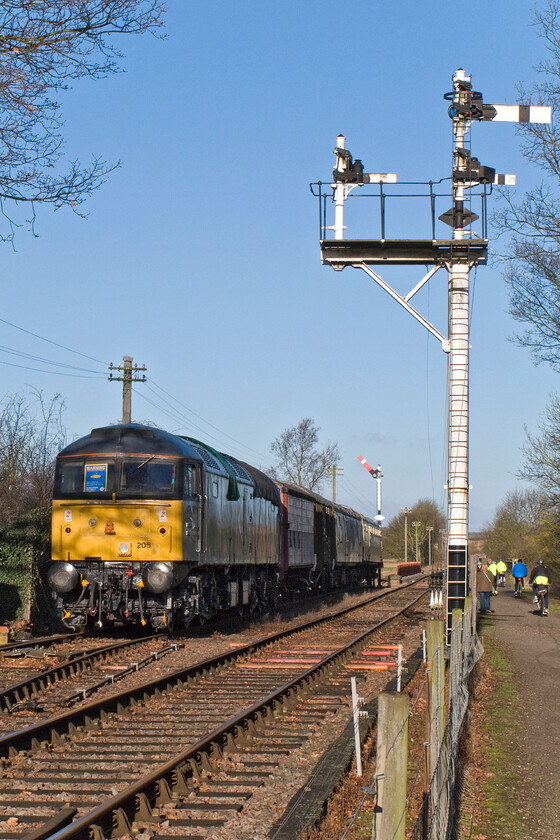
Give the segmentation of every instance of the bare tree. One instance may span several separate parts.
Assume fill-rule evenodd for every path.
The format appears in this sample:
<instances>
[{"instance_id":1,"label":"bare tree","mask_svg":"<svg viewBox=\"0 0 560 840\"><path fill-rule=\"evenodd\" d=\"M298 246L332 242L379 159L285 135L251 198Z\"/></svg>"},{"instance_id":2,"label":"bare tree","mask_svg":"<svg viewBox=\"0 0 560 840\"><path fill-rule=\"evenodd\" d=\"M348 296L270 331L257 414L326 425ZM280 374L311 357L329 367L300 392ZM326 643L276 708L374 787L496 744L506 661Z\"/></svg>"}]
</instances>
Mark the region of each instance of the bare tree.
<instances>
[{"instance_id":1,"label":"bare tree","mask_svg":"<svg viewBox=\"0 0 560 840\"><path fill-rule=\"evenodd\" d=\"M0 235L2 239L12 240L15 222L5 203L30 203L33 224L35 203L49 203L58 208L64 205L77 207L102 183L107 173L120 164L108 164L97 157L86 167L75 161L64 166L65 171L59 171L64 153L63 123L60 104L55 95L69 87L71 82L82 77L99 79L119 71L121 55L114 43L115 36L156 31L162 24L163 0L0 0L0 198L0 211L7 217L9 233Z\"/></svg>"},{"instance_id":2,"label":"bare tree","mask_svg":"<svg viewBox=\"0 0 560 840\"><path fill-rule=\"evenodd\" d=\"M531 434L526 430L526 443L523 450L524 458L524 463L519 473L520 477L536 484L547 496L553 504L560 504L560 400L557 395L553 395L544 413L544 418L540 421L537 434Z\"/></svg>"},{"instance_id":3,"label":"bare tree","mask_svg":"<svg viewBox=\"0 0 560 840\"><path fill-rule=\"evenodd\" d=\"M539 72L539 81L529 92L519 88L520 101L552 105L553 120L550 125L528 124L518 128L522 136L522 154L543 171L544 180L518 202L504 190L505 206L495 215L495 229L510 234L509 243L502 257L506 260L505 277L510 289L510 312L515 320L525 325L525 329L515 335L516 342L528 348L536 363L547 362L560 371L560 132L557 120L560 104L560 0L549 0L543 9L535 11L535 24L549 56L536 68Z\"/></svg>"},{"instance_id":4,"label":"bare tree","mask_svg":"<svg viewBox=\"0 0 560 840\"><path fill-rule=\"evenodd\" d=\"M48 401L44 399L42 392L36 391L31 400L22 394L14 394L5 398L0 407L0 526L5 527L33 509L43 525L48 520L50 513L55 457L65 441L65 430L62 424L63 400L57 393Z\"/></svg>"},{"instance_id":5,"label":"bare tree","mask_svg":"<svg viewBox=\"0 0 560 840\"><path fill-rule=\"evenodd\" d=\"M517 490L507 494L504 500L498 507L486 540L486 552L493 558L525 557L532 562L537 558L539 551L537 540L538 532L543 514L547 508L546 497L536 490Z\"/></svg>"},{"instance_id":6,"label":"bare tree","mask_svg":"<svg viewBox=\"0 0 560 840\"><path fill-rule=\"evenodd\" d=\"M491 525L486 531L485 552L494 559L503 558L522 558L529 563L534 563L539 556L547 559L556 557L560 536L557 513L550 503L546 494L534 489L522 489L508 493L497 509Z\"/></svg>"},{"instance_id":7,"label":"bare tree","mask_svg":"<svg viewBox=\"0 0 560 840\"><path fill-rule=\"evenodd\" d=\"M284 430L271 444L271 451L276 457L276 465L269 470L270 474L278 480L286 480L310 490L319 490L326 475L327 467L337 464L340 460L340 454L336 443L328 443L325 449L320 450L316 448L319 438L319 429L311 418L303 418L297 425Z\"/></svg>"},{"instance_id":8,"label":"bare tree","mask_svg":"<svg viewBox=\"0 0 560 840\"><path fill-rule=\"evenodd\" d=\"M432 559L439 548L440 533L445 527L445 518L436 504L428 499L421 499L411 508L407 512L406 517L402 511L390 520L383 530L383 552L386 557L404 559L405 525L405 517L407 528L407 560L415 560L416 540L418 538L418 550L422 563L427 563L431 539ZM420 524L416 527L412 526L413 521ZM427 528L433 529L430 533Z\"/></svg>"}]
</instances>

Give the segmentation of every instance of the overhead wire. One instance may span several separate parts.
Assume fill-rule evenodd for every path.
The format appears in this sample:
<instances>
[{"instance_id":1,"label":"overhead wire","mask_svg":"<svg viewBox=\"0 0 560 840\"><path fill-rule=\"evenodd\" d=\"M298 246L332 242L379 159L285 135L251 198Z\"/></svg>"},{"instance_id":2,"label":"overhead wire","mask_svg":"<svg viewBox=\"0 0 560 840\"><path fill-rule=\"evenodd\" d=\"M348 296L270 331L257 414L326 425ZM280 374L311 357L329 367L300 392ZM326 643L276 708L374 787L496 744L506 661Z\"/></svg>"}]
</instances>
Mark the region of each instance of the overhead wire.
<instances>
[{"instance_id":1,"label":"overhead wire","mask_svg":"<svg viewBox=\"0 0 560 840\"><path fill-rule=\"evenodd\" d=\"M0 345L0 352L5 353L29 360L64 368L77 371L97 374L99 375L98 371L87 368L83 368L61 362L57 362L53 360L42 357L2 345Z\"/></svg>"},{"instance_id":2,"label":"overhead wire","mask_svg":"<svg viewBox=\"0 0 560 840\"><path fill-rule=\"evenodd\" d=\"M165 415L186 429L189 434L195 436L198 431L206 439L210 439L219 450L226 448L232 450L230 454L242 460L247 460L246 452L250 450L264 461L268 460L263 456L221 430L184 406L186 410L191 412L209 426L236 443L235 447L230 446L224 447L223 439L195 423L181 411L148 386L148 390L156 397L157 402L147 396L140 389L135 389L135 393ZM160 390L181 405L185 405L159 386Z\"/></svg>"},{"instance_id":3,"label":"overhead wire","mask_svg":"<svg viewBox=\"0 0 560 840\"><path fill-rule=\"evenodd\" d=\"M213 424L194 411L156 382L151 379L147 387L156 397L157 403L135 388L136 393L174 422L186 427L192 435L198 433L215 441L219 448L224 448L223 439L228 439L240 447L243 453L240 457L244 459L246 452L251 452L264 463L268 462L268 457L248 446ZM15 363L0 359L0 364L41 373L78 378L104 378L100 372L88 368L84 368L36 355L0 344L0 352L45 365L66 370L53 370ZM106 368L108 363L55 341L1 317L0 322L29 336L96 363ZM198 424L188 417L185 412L200 420L204 426ZM209 432L208 427L218 433L219 437ZM170 400L176 403L183 411L173 406ZM232 449L231 444L226 448ZM154 388L162 393L157 393Z\"/></svg>"},{"instance_id":4,"label":"overhead wire","mask_svg":"<svg viewBox=\"0 0 560 840\"><path fill-rule=\"evenodd\" d=\"M89 379L102 379L106 377L100 374L89 375L83 374L73 374L60 371L48 370L24 365L20 365L10 362L0 360L0 364L27 370L40 372L47 374L76 378Z\"/></svg>"},{"instance_id":5,"label":"overhead wire","mask_svg":"<svg viewBox=\"0 0 560 840\"><path fill-rule=\"evenodd\" d=\"M188 412L201 421L207 426L215 430L221 435L242 447L244 451L249 451L256 455L262 460L267 461L270 457L264 455L231 435L213 424L204 418L166 390L152 379L149 382L164 394Z\"/></svg>"},{"instance_id":6,"label":"overhead wire","mask_svg":"<svg viewBox=\"0 0 560 840\"><path fill-rule=\"evenodd\" d=\"M102 361L96 358L73 349L54 341L13 323L0 317L0 323L3 323L15 329L32 336L37 339L58 347L72 353L78 355L107 367L108 367L108 363Z\"/></svg>"},{"instance_id":7,"label":"overhead wire","mask_svg":"<svg viewBox=\"0 0 560 840\"><path fill-rule=\"evenodd\" d=\"M377 505L376 496L369 499L364 495L346 478L340 477L340 484L347 494L356 497L362 505L366 508Z\"/></svg>"}]
</instances>

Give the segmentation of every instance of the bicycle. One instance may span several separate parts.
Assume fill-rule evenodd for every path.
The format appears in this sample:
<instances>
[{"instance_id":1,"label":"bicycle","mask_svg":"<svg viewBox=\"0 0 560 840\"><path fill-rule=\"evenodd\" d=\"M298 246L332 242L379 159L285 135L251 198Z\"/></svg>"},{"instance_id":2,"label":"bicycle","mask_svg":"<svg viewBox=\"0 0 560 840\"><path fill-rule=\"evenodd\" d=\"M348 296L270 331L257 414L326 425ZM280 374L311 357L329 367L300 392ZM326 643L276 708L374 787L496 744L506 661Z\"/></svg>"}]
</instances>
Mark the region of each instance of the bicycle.
<instances>
[{"instance_id":1,"label":"bicycle","mask_svg":"<svg viewBox=\"0 0 560 840\"><path fill-rule=\"evenodd\" d=\"M538 613L541 616L548 614L548 610L545 609L545 599L548 593L548 587L542 585L537 587L536 594L537 597Z\"/></svg>"},{"instance_id":2,"label":"bicycle","mask_svg":"<svg viewBox=\"0 0 560 840\"><path fill-rule=\"evenodd\" d=\"M515 581L515 586L514 597L520 598L522 597L523 583L523 579L521 578L517 578L516 576Z\"/></svg>"}]
</instances>

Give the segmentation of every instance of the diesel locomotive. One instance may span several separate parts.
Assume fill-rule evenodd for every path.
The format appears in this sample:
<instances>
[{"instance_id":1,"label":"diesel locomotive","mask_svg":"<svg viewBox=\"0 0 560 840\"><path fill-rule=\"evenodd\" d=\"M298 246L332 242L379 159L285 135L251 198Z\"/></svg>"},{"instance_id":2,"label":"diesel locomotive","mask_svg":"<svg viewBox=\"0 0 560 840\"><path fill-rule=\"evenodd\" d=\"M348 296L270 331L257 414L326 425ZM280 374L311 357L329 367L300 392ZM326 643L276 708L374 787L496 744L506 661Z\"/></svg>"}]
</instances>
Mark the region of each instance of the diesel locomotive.
<instances>
[{"instance_id":1,"label":"diesel locomotive","mask_svg":"<svg viewBox=\"0 0 560 840\"><path fill-rule=\"evenodd\" d=\"M186 627L195 619L201 622L225 611L248 611L273 605L281 598L296 598L305 593L361 583L381 585L381 531L374 521L296 485L277 483L255 467L224 454L195 439L174 435L154 427L131 424L99 428L61 450L56 461L52 521L52 561L47 578L59 616L69 628L149 625L154 629Z\"/></svg>"}]
</instances>

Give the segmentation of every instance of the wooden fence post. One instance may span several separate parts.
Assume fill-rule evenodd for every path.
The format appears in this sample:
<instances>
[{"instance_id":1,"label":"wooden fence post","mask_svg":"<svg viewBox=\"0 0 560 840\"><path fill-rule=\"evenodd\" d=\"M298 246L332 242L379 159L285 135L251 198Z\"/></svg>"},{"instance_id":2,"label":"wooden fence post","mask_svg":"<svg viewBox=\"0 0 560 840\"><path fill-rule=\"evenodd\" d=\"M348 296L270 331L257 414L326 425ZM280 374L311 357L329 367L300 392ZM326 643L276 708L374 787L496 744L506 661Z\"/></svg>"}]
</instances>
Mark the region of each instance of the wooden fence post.
<instances>
[{"instance_id":1,"label":"wooden fence post","mask_svg":"<svg viewBox=\"0 0 560 840\"><path fill-rule=\"evenodd\" d=\"M384 692L379 695L378 705L376 775L377 791L377 802L374 816L376 840L404 840L406 825L407 766L408 762L408 723L410 699L406 693Z\"/></svg>"}]
</instances>

